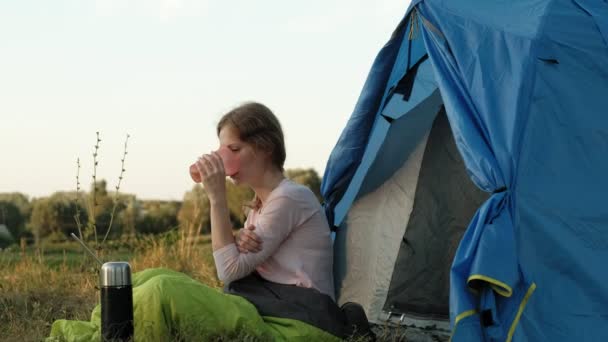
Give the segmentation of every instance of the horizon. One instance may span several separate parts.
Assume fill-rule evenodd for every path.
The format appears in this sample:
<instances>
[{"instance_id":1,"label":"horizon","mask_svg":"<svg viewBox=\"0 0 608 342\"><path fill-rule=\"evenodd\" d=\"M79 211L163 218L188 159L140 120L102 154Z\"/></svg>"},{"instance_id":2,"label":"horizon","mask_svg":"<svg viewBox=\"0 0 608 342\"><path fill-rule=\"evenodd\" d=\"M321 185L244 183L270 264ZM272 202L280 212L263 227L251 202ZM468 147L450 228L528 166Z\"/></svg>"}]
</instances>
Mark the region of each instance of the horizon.
<instances>
[{"instance_id":1,"label":"horizon","mask_svg":"<svg viewBox=\"0 0 608 342\"><path fill-rule=\"evenodd\" d=\"M46 197L57 191L76 191L76 158L81 160L80 183L85 190L91 184L92 156L97 130L101 136L97 177L105 179L112 191L118 181L124 138L130 134L124 177L119 191L148 200L180 200L194 186L187 168L200 155L216 148L215 126L221 115L243 102L257 101L265 104L275 112L284 129L287 152L286 169L313 168L322 178L326 162L354 107L376 54L388 40L407 9L409 2L315 1L302 4L288 4L275 0L252 3L241 1L231 3L189 0L61 0L51 3L40 0L0 3L0 53L3 57L0 66L0 112L4 118L0 136L4 166L0 172L0 193L19 192L31 198Z\"/></svg>"}]
</instances>

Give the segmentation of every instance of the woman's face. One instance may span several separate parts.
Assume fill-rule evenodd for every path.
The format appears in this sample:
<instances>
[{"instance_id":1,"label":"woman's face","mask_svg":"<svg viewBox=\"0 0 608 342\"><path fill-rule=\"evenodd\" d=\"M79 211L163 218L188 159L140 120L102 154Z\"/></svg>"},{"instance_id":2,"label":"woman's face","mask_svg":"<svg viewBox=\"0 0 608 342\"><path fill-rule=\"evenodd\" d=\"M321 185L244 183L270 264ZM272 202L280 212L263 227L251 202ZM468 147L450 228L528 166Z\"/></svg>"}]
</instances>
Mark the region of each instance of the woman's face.
<instances>
[{"instance_id":1,"label":"woman's face","mask_svg":"<svg viewBox=\"0 0 608 342\"><path fill-rule=\"evenodd\" d=\"M234 155L235 159L237 159L240 166L238 172L230 177L236 185L243 185L254 186L260 182L267 167L270 159L268 154L254 148L251 144L243 142L239 137L238 131L231 125L227 125L221 128L219 135L220 146L228 148Z\"/></svg>"}]
</instances>

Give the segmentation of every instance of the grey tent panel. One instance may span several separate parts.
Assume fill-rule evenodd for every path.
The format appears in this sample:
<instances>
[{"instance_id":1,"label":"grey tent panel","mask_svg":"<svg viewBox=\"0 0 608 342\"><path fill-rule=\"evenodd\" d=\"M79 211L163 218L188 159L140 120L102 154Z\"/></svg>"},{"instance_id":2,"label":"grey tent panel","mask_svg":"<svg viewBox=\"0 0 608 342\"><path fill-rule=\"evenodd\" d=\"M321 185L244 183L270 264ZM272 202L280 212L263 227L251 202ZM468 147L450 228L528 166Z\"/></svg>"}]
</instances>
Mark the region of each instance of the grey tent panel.
<instances>
[{"instance_id":1,"label":"grey tent panel","mask_svg":"<svg viewBox=\"0 0 608 342\"><path fill-rule=\"evenodd\" d=\"M476 211L487 198L488 194L478 189L471 181L466 172L464 164L455 143L444 109L442 108L433 123L422 161L413 209L405 234L401 242L390 285L384 311L436 319L447 319L449 315L449 275L453 257L463 234Z\"/></svg>"}]
</instances>

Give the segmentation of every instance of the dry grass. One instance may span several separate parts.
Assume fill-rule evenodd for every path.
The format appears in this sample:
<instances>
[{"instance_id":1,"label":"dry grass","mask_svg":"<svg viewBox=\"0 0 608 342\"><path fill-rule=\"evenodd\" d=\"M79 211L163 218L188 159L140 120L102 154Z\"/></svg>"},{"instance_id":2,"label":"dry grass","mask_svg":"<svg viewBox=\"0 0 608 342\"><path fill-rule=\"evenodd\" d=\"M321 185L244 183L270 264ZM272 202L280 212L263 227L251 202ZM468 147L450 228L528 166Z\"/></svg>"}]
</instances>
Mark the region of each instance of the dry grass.
<instances>
[{"instance_id":1,"label":"dry grass","mask_svg":"<svg viewBox=\"0 0 608 342\"><path fill-rule=\"evenodd\" d=\"M83 255L79 246L71 242L67 242L34 250L23 248L0 251L0 341L42 341L49 335L51 324L58 319L83 320L88 321L93 308L99 301L97 288L98 274L97 264L90 258ZM182 232L175 231L159 237L132 237L107 244L101 255L102 260L125 260L130 262L134 272L153 267L165 267L182 272L212 287L220 287L221 283L217 279L211 251L210 237L197 235L196 231ZM243 332L233 332L218 336L200 336L186 332L176 337L175 341L257 341L255 337ZM379 341L417 341L406 337L405 331L398 331L384 327L377 327L376 331ZM364 340L352 338L348 341L362 342Z\"/></svg>"},{"instance_id":2,"label":"dry grass","mask_svg":"<svg viewBox=\"0 0 608 342\"><path fill-rule=\"evenodd\" d=\"M77 244L69 242L52 246L43 246L39 250L25 249L19 250L14 248L0 252L0 341L42 341L49 334L51 323L58 319L82 320L89 321L93 307L98 304L98 269L96 263L81 253ZM100 255L103 260L125 260L130 262L134 272L153 267L167 267L184 273L212 287L222 286L215 275L215 268L213 264L209 237L196 237L172 232L159 237L150 237L127 238L122 241L109 243Z\"/></svg>"},{"instance_id":3,"label":"dry grass","mask_svg":"<svg viewBox=\"0 0 608 342\"><path fill-rule=\"evenodd\" d=\"M221 285L216 275L216 270L213 262L210 237L206 236L189 239L187 243L183 243L180 239L175 242L168 238L160 239L154 237L145 239L139 242L133 258L130 262L134 272L140 271L148 268L159 267L164 267L188 274L191 277L212 287L220 287Z\"/></svg>"},{"instance_id":4,"label":"dry grass","mask_svg":"<svg viewBox=\"0 0 608 342\"><path fill-rule=\"evenodd\" d=\"M50 326L54 320L61 318L80 320L88 320L92 310L97 300L94 280L86 270L76 271L68 268L66 263L58 268L52 268L44 263L44 257L27 255L15 263L0 265L0 335L4 341L39 341L48 335Z\"/></svg>"}]
</instances>

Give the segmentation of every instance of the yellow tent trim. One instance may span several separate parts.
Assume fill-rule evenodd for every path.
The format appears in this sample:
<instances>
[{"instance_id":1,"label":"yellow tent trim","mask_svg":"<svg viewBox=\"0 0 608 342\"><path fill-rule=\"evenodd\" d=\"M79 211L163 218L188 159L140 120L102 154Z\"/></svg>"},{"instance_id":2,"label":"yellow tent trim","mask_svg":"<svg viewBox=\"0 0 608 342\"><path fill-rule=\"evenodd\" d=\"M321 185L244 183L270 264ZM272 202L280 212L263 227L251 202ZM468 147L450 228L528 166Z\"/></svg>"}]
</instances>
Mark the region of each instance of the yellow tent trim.
<instances>
[{"instance_id":1,"label":"yellow tent trim","mask_svg":"<svg viewBox=\"0 0 608 342\"><path fill-rule=\"evenodd\" d=\"M450 341L451 341L451 337L455 334L458 323L463 319L476 314L479 312L475 309L471 309L473 310L468 310L463 312L456 316L453 330L450 337Z\"/></svg>"},{"instance_id":2,"label":"yellow tent trim","mask_svg":"<svg viewBox=\"0 0 608 342\"><path fill-rule=\"evenodd\" d=\"M527 291L526 294L523 299L519 306L519 308L515 318L509 330L506 342L510 342L512 339L515 330L518 324L523 311L526 306L529 299L536 288L536 284L532 282L532 284Z\"/></svg>"},{"instance_id":3,"label":"yellow tent trim","mask_svg":"<svg viewBox=\"0 0 608 342\"><path fill-rule=\"evenodd\" d=\"M475 274L468 277L467 284L474 280L481 280L490 283L495 292L499 294L504 297L512 297L512 288L505 283L493 278L483 275Z\"/></svg>"}]
</instances>

